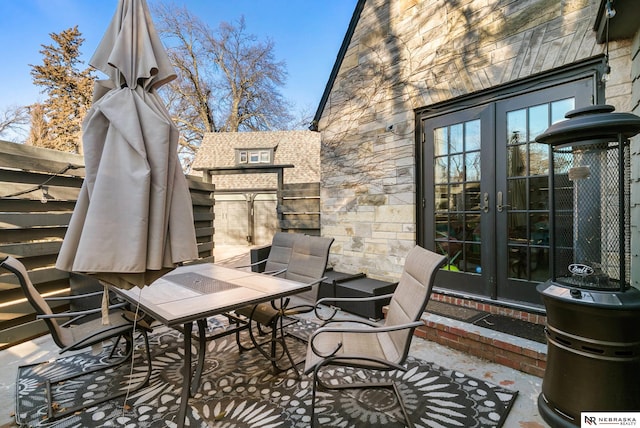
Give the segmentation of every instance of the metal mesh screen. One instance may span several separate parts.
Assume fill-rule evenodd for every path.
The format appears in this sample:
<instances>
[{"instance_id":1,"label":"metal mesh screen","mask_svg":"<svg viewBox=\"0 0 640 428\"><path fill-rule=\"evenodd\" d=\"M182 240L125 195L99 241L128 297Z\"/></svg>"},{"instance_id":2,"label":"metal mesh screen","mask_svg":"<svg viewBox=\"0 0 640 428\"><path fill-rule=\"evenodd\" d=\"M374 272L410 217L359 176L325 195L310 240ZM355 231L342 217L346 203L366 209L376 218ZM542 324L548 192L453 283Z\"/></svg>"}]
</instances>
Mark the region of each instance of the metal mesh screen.
<instances>
[{"instance_id":1,"label":"metal mesh screen","mask_svg":"<svg viewBox=\"0 0 640 428\"><path fill-rule=\"evenodd\" d=\"M629 227L630 175L629 144L624 145L621 153L617 142L578 146L571 148L555 148L554 153L555 253L554 266L556 281L572 286L596 289L619 289L622 281L627 284L630 273L630 232ZM621 183L619 174L622 167L624 178ZM621 225L625 233L620 237ZM624 250L620 246L621 239L624 243Z\"/></svg>"}]
</instances>

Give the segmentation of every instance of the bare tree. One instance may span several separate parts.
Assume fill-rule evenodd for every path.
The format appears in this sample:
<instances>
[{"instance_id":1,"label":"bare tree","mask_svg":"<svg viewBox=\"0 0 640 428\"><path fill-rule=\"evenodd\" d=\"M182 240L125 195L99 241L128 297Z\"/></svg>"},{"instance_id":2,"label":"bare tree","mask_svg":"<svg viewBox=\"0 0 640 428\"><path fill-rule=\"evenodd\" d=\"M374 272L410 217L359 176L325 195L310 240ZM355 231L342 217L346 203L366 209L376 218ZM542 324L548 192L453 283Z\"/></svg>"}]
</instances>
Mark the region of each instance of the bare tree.
<instances>
[{"instance_id":1,"label":"bare tree","mask_svg":"<svg viewBox=\"0 0 640 428\"><path fill-rule=\"evenodd\" d=\"M285 84L286 75L284 62L275 62L274 53L274 45L272 41L260 42L254 36L246 34L245 18L241 18L236 26L223 22L220 26L217 38L209 32L207 42L210 47L215 63L221 73L220 78L212 84L218 96L218 104L227 114L221 130L231 132L243 130L260 130L277 129L286 126L291 117L288 113L288 106L277 88Z\"/></svg>"},{"instance_id":2,"label":"bare tree","mask_svg":"<svg viewBox=\"0 0 640 428\"><path fill-rule=\"evenodd\" d=\"M81 154L81 124L87 111L90 108L94 79L89 68L81 70L77 67L84 63L80 59L80 47L84 41L77 26L58 33L49 33L55 43L50 45L42 45L43 65L31 65L32 69L31 74L35 85L41 86L48 97L42 104L48 128L45 141L37 141L44 147Z\"/></svg>"},{"instance_id":3,"label":"bare tree","mask_svg":"<svg viewBox=\"0 0 640 428\"><path fill-rule=\"evenodd\" d=\"M154 9L155 20L158 30L168 45L167 49L179 77L168 85L163 93L172 114L181 131L182 144L186 152L194 153L205 132L227 132L278 129L286 128L290 122L289 107L278 89L284 85L286 75L285 64L275 60L274 45L272 41L260 42L255 36L247 34L244 19L240 19L236 25L222 22L216 32L186 9L160 3Z\"/></svg>"},{"instance_id":4,"label":"bare tree","mask_svg":"<svg viewBox=\"0 0 640 428\"><path fill-rule=\"evenodd\" d=\"M28 108L23 106L9 106L0 112L0 137L5 136L11 133L16 134L21 134L24 130L24 126L29 123L29 115Z\"/></svg>"}]
</instances>

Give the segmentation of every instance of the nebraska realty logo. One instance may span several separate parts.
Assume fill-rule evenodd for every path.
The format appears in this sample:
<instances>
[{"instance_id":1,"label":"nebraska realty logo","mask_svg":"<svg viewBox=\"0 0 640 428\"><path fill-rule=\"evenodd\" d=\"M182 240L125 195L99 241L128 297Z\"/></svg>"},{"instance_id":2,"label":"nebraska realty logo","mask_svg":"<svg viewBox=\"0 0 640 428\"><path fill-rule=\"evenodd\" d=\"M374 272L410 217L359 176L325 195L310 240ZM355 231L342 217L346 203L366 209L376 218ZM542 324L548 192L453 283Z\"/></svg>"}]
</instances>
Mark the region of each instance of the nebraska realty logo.
<instances>
[{"instance_id":1,"label":"nebraska realty logo","mask_svg":"<svg viewBox=\"0 0 640 428\"><path fill-rule=\"evenodd\" d=\"M640 412L581 412L581 428L602 427L640 427Z\"/></svg>"}]
</instances>

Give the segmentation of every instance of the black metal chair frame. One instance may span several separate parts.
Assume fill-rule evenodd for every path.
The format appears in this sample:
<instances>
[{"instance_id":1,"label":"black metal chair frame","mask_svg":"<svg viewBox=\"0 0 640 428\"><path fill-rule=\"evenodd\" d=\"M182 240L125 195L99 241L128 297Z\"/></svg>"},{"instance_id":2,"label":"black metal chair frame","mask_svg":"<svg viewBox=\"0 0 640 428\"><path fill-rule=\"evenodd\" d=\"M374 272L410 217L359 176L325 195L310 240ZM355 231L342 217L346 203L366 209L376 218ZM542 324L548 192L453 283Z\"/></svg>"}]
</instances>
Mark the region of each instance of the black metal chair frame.
<instances>
[{"instance_id":1,"label":"black metal chair frame","mask_svg":"<svg viewBox=\"0 0 640 428\"><path fill-rule=\"evenodd\" d=\"M247 321L247 325L252 346L248 347L242 344L240 338L240 330L236 334L236 341L241 352L256 349L267 359L271 362L273 369L277 373L293 369L296 377L300 378L301 374L297 367L301 362L296 362L290 352L286 342L286 333L285 328L289 325L298 321L292 317L296 315L313 311L315 306L311 304L305 305L289 306L291 299L281 299L277 304L275 301L238 310L236 314L244 317ZM287 262L287 267L267 273L274 276L283 276L287 278L291 271L291 259L294 259L295 268L299 269L302 264L299 255L312 254L313 250L305 246L310 242L321 243L320 247L326 246L326 253L322 264L320 276L325 271L328 259L328 251L334 239L328 238L311 237L304 235L298 235L292 244L292 250L290 258ZM307 285L314 286L324 281L326 277L312 279L304 273L294 272L291 279L301 281L305 278L310 281ZM288 361L287 365L282 366L277 363L286 355ZM254 332L254 325L259 337L269 337L264 340L258 338ZM253 264L265 263L269 266L268 259ZM301 251L310 251L310 253L300 252L296 254L296 250ZM313 241L320 238L320 241ZM299 247L300 242L304 243ZM280 259L280 264L284 263Z\"/></svg>"},{"instance_id":2,"label":"black metal chair frame","mask_svg":"<svg viewBox=\"0 0 640 428\"><path fill-rule=\"evenodd\" d=\"M23 273L16 265L21 263L11 257L6 257L0 261L0 266L16 276L29 302L36 311L36 319L43 319L49 330L55 343L60 347L60 353L79 350L110 339L114 340L108 359L113 359L121 339L125 339L125 347L124 356L118 358L106 365L96 367L92 369L45 381L45 391L48 404L47 415L47 420L55 420L74 413L90 406L96 406L108 401L116 399L136 391L148 385L152 369L148 333L152 330L141 318L135 319L135 315L128 311L122 311L121 315L127 322L123 324L112 326L106 326L66 346L56 332L56 325L62 328L70 327L87 316L101 312L101 308L92 309L81 311L54 313L48 307L50 314L41 306L42 302L37 302L31 293L37 293L27 276L26 269ZM104 371L118 366L128 361L133 356L134 329L142 334L144 341L147 364L147 370L145 378L134 387L96 400L86 404L56 409L52 390L53 385L61 383L100 371ZM72 300L77 300L102 294L102 292L94 292L85 294L42 298L47 306L49 301ZM128 304L120 303L113 305L109 305L109 309L122 309ZM56 323L58 318L71 318L62 324Z\"/></svg>"},{"instance_id":3,"label":"black metal chair frame","mask_svg":"<svg viewBox=\"0 0 640 428\"><path fill-rule=\"evenodd\" d=\"M316 425L315 406L318 387L329 390L335 390L369 388L384 388L393 390L408 427L414 427L397 386L394 382L373 382L339 383L333 384L322 381L319 375L321 369L328 366L341 366L383 371L398 370L407 372L404 363L408 354L414 330L423 324L420 318L429 300L436 273L446 260L443 256L416 246L408 254L400 281L394 293L385 295L363 298L340 298L330 297L319 299L316 303L315 315L325 323L312 334L309 340L307 357L312 356L315 361L311 362L307 361L306 374L313 373L311 423L312 428ZM331 315L323 317L318 308L332 302L360 302L390 299L389 310L384 325L361 319L333 319L340 309L334 306ZM391 340L395 353L394 360L385 359L388 354L380 355L368 354L364 352L355 354L344 352L343 333L362 335L396 334L401 331L407 331L401 339ZM332 339L330 348L319 349L316 339L325 333ZM347 322L347 325L334 325ZM339 335L334 337L331 333Z\"/></svg>"}]
</instances>

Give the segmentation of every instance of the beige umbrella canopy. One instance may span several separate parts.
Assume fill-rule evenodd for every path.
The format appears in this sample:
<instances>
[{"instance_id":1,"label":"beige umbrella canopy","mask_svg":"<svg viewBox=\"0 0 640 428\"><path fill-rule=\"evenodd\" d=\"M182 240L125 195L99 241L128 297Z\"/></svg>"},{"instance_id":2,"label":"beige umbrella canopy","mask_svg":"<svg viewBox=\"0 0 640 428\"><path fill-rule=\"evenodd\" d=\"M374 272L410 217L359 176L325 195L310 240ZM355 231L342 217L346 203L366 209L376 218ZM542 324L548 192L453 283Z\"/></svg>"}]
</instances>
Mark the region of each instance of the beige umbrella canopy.
<instances>
[{"instance_id":1,"label":"beige umbrella canopy","mask_svg":"<svg viewBox=\"0 0 640 428\"><path fill-rule=\"evenodd\" d=\"M58 269L95 275L99 279L122 288L148 285L181 262L195 259L198 255L189 189L177 156L178 132L156 91L160 86L176 77L166 52L154 28L145 0L120 0L115 14L102 40L90 61L90 65L108 75L110 79L96 82L93 105L83 123L83 136L86 176L56 263Z\"/></svg>"}]
</instances>

